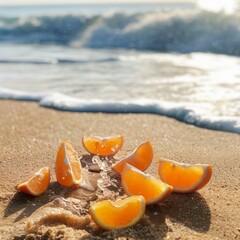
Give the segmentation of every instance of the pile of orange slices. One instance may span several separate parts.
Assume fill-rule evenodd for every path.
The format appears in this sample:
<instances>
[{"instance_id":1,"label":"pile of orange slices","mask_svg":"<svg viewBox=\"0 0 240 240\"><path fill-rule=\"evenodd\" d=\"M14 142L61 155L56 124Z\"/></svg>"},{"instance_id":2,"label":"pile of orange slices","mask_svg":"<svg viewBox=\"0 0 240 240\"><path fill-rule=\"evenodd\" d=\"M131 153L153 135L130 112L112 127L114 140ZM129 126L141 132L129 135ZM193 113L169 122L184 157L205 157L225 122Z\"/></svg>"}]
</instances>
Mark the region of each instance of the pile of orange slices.
<instances>
[{"instance_id":1,"label":"pile of orange slices","mask_svg":"<svg viewBox=\"0 0 240 240\"><path fill-rule=\"evenodd\" d=\"M144 214L146 205L157 204L163 201L170 196L172 192L185 193L194 192L205 186L209 181L212 175L212 166L209 164L190 164L182 163L162 158L158 159L158 166L157 170L159 178L153 176L144 172L151 164L153 160L154 150L150 141L146 141L140 145L128 156L112 165L112 169L121 179L121 185L127 197L114 202L107 200L96 202L91 205L89 212L94 222L101 228L106 230L117 229L131 226L139 221ZM55 172L58 183L65 187L79 187L82 179L82 167L75 149L68 141L60 141L55 164ZM124 141L123 136L120 135L111 137L83 137L82 142L85 149L92 155L98 155L108 161L107 157L116 155L122 148ZM18 190L30 195L38 196L47 190L50 180L50 168L44 167L37 172L18 186Z\"/></svg>"}]
</instances>

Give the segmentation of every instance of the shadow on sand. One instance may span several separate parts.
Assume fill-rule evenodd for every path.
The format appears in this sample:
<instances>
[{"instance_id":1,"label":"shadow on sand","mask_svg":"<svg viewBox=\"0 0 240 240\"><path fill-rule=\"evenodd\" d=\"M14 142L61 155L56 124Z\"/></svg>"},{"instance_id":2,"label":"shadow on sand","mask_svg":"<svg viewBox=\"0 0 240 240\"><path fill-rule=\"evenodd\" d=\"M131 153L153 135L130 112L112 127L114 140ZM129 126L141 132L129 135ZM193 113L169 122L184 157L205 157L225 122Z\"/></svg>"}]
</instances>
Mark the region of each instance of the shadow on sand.
<instances>
[{"instance_id":1,"label":"shadow on sand","mask_svg":"<svg viewBox=\"0 0 240 240\"><path fill-rule=\"evenodd\" d=\"M168 227L166 224L164 216L160 214L159 216L158 223L153 223L148 216L148 212L143 219L137 224L131 227L125 228L119 230L109 231L96 230L95 232L91 232L93 238L90 239L95 239L95 238L99 240L102 239L128 239L149 240L158 240L163 239L165 238L168 231Z\"/></svg>"},{"instance_id":2,"label":"shadow on sand","mask_svg":"<svg viewBox=\"0 0 240 240\"><path fill-rule=\"evenodd\" d=\"M169 197L162 207L165 216L174 222L180 223L189 228L195 231L200 232L206 232L209 230L211 222L211 212L207 203L203 196L197 192L193 193L183 194L178 194L174 193Z\"/></svg>"},{"instance_id":3,"label":"shadow on sand","mask_svg":"<svg viewBox=\"0 0 240 240\"><path fill-rule=\"evenodd\" d=\"M24 217L28 217L39 208L53 200L55 197L64 194L66 190L62 187L56 182L53 182L49 184L48 191L46 192L40 196L36 197L19 192L15 193L10 201L4 211L4 217L8 217L16 213L21 210L24 210L15 218L14 222L16 222L24 218Z\"/></svg>"}]
</instances>

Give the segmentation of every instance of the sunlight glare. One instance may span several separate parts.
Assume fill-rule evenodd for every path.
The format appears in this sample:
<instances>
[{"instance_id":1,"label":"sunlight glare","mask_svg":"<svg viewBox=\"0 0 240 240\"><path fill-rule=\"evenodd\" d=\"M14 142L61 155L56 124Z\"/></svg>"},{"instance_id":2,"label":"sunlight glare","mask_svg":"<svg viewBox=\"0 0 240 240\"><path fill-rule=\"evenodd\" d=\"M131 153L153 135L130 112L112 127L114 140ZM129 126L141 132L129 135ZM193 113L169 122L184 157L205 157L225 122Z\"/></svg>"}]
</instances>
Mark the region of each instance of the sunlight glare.
<instances>
[{"instance_id":1,"label":"sunlight glare","mask_svg":"<svg viewBox=\"0 0 240 240\"><path fill-rule=\"evenodd\" d=\"M234 13L237 7L237 5L236 0L198 0L198 6L203 9L208 11L212 11L216 12L223 11L228 14Z\"/></svg>"}]
</instances>

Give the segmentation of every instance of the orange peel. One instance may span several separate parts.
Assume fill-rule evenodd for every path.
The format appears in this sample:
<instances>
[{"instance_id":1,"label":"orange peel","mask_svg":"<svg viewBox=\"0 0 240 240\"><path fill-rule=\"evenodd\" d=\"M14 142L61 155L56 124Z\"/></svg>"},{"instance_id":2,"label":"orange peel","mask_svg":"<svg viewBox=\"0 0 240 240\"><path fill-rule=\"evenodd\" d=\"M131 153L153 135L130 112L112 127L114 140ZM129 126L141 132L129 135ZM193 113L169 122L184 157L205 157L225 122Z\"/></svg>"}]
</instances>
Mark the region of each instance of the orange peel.
<instances>
[{"instance_id":1,"label":"orange peel","mask_svg":"<svg viewBox=\"0 0 240 240\"><path fill-rule=\"evenodd\" d=\"M173 186L173 191L183 193L194 192L200 189L206 185L209 181L211 179L212 173L212 166L209 164L190 164L182 163L167 159L161 158L158 162L158 173L161 180L166 183Z\"/></svg>"},{"instance_id":2,"label":"orange peel","mask_svg":"<svg viewBox=\"0 0 240 240\"><path fill-rule=\"evenodd\" d=\"M60 185L67 187L72 187L77 186L80 184L81 180L81 176L82 168L76 152L72 145L67 141L61 141L58 150L55 166L55 171L57 180Z\"/></svg>"},{"instance_id":3,"label":"orange peel","mask_svg":"<svg viewBox=\"0 0 240 240\"><path fill-rule=\"evenodd\" d=\"M165 200L171 193L173 188L167 184L156 178L150 175L145 173L134 167L128 164L127 164L124 169L121 176L121 180L122 186L126 194L130 196L137 195L141 195L145 198L147 206L148 205L158 203L159 203Z\"/></svg>"},{"instance_id":4,"label":"orange peel","mask_svg":"<svg viewBox=\"0 0 240 240\"><path fill-rule=\"evenodd\" d=\"M40 195L47 190L48 187L50 182L50 169L47 167L43 167L31 177L22 183L17 187L18 191L25 192L23 193L29 194L34 196L38 196Z\"/></svg>"},{"instance_id":5,"label":"orange peel","mask_svg":"<svg viewBox=\"0 0 240 240\"><path fill-rule=\"evenodd\" d=\"M101 201L95 203L90 207L89 212L94 222L101 228L105 230L121 229L122 228L129 227L137 223L142 217L145 211L145 199L141 196L131 196L133 197L128 197L124 199L113 202L109 200L105 200Z\"/></svg>"},{"instance_id":6,"label":"orange peel","mask_svg":"<svg viewBox=\"0 0 240 240\"><path fill-rule=\"evenodd\" d=\"M96 137L83 137L82 142L84 147L90 154L104 156L112 156L116 154L122 148L124 141L124 139L122 135L116 135L118 136L103 137L105 138L94 136Z\"/></svg>"},{"instance_id":7,"label":"orange peel","mask_svg":"<svg viewBox=\"0 0 240 240\"><path fill-rule=\"evenodd\" d=\"M140 145L127 157L121 160L114 165L112 166L112 170L116 172L117 174L121 175L122 172L127 163L137 168L142 171L144 171L151 165L153 157L154 152L153 147L150 141L146 141Z\"/></svg>"}]
</instances>

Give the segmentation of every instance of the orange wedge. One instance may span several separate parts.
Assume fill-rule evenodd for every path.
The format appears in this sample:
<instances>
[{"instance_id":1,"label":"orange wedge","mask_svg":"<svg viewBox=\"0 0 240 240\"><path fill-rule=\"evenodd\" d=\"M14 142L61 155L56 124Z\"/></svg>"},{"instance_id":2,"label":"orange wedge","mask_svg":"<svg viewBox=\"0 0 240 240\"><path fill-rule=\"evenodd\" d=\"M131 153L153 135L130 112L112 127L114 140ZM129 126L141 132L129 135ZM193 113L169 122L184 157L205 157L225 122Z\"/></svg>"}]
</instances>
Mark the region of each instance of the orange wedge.
<instances>
[{"instance_id":1,"label":"orange wedge","mask_svg":"<svg viewBox=\"0 0 240 240\"><path fill-rule=\"evenodd\" d=\"M79 185L81 180L81 165L76 152L72 145L69 142L65 141L60 142L56 160L55 167L56 176L58 183L66 187L73 187Z\"/></svg>"},{"instance_id":2,"label":"orange wedge","mask_svg":"<svg viewBox=\"0 0 240 240\"><path fill-rule=\"evenodd\" d=\"M167 184L156 178L148 174L146 174L138 169L132 166L127 164L124 169L121 176L121 180L122 186L126 194L130 196L135 195L141 195L145 198L146 202L147 205L152 204L158 203L164 201L171 193L173 188Z\"/></svg>"},{"instance_id":3,"label":"orange wedge","mask_svg":"<svg viewBox=\"0 0 240 240\"><path fill-rule=\"evenodd\" d=\"M50 181L50 169L47 167L43 167L45 168L42 168L31 177L29 178L24 182L20 184L17 188L18 190L30 195L37 196L41 195L44 191L46 191L49 185Z\"/></svg>"},{"instance_id":4,"label":"orange wedge","mask_svg":"<svg viewBox=\"0 0 240 240\"><path fill-rule=\"evenodd\" d=\"M148 141L140 145L127 157L118 162L114 165L112 167L113 170L120 175L121 175L122 172L127 163L137 168L142 171L145 171L150 165L152 161L153 157L153 147L150 141Z\"/></svg>"},{"instance_id":5,"label":"orange wedge","mask_svg":"<svg viewBox=\"0 0 240 240\"><path fill-rule=\"evenodd\" d=\"M90 154L104 156L112 156L116 154L122 147L124 142L124 140L123 136L119 135L118 136L104 137L105 138L99 137L83 137L82 141L85 148Z\"/></svg>"},{"instance_id":6,"label":"orange wedge","mask_svg":"<svg viewBox=\"0 0 240 240\"><path fill-rule=\"evenodd\" d=\"M109 200L105 200L95 203L90 207L89 212L94 222L101 228L105 230L118 229L128 227L133 225L137 223L142 217L145 211L145 199L141 196L134 196L113 202Z\"/></svg>"},{"instance_id":7,"label":"orange wedge","mask_svg":"<svg viewBox=\"0 0 240 240\"><path fill-rule=\"evenodd\" d=\"M193 192L205 186L209 181L212 175L212 166L208 164L196 164L190 165L192 164L181 163L174 161L166 159L160 159L158 163L158 173L161 180L170 185L173 186L173 191L176 192L184 193Z\"/></svg>"}]
</instances>

